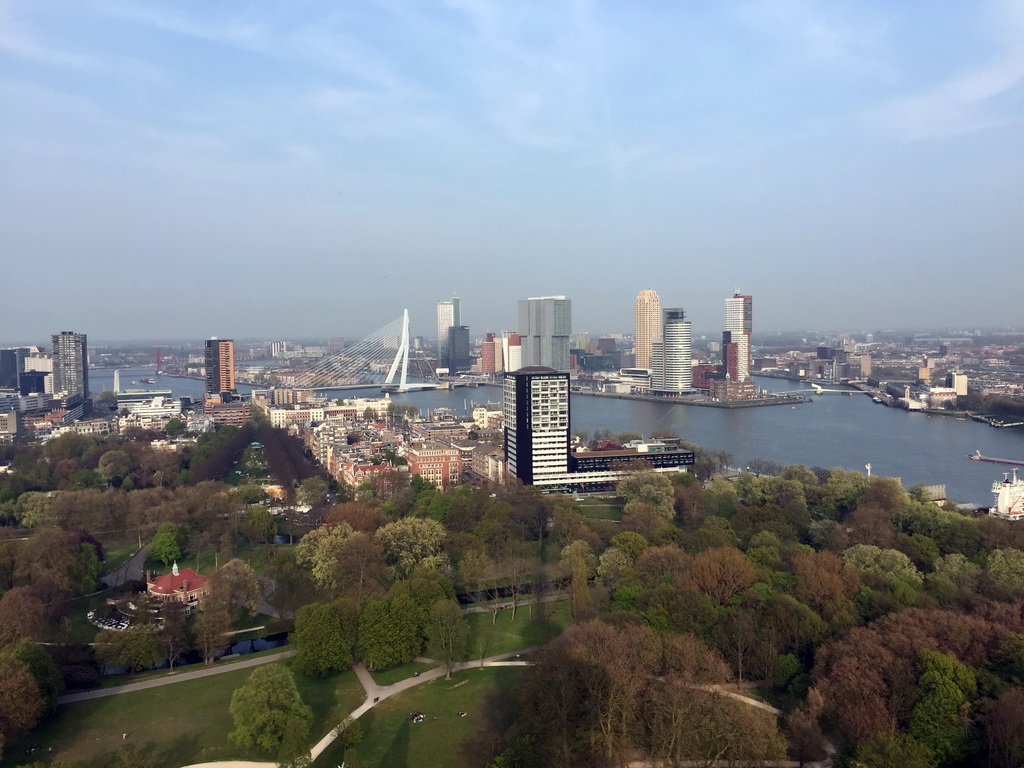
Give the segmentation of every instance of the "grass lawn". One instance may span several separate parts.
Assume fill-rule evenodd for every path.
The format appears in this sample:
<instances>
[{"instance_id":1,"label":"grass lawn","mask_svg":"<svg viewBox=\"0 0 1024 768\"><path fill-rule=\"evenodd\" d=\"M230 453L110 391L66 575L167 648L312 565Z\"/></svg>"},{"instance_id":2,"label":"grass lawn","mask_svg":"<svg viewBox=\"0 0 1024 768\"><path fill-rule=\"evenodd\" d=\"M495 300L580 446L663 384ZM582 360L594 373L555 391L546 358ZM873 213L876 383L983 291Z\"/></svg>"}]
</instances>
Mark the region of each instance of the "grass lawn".
<instances>
[{"instance_id":1,"label":"grass lawn","mask_svg":"<svg viewBox=\"0 0 1024 768\"><path fill-rule=\"evenodd\" d=\"M620 504L613 500L594 498L586 498L578 502L577 508L584 517L595 519L606 519L616 521L621 520L622 512L622 508Z\"/></svg>"},{"instance_id":2,"label":"grass lawn","mask_svg":"<svg viewBox=\"0 0 1024 768\"><path fill-rule=\"evenodd\" d=\"M484 701L486 697L497 692L503 696L514 697L522 672L521 667L472 669L454 674L450 681L439 679L424 683L390 699L386 699L368 712L358 721L365 736L355 748L363 765L369 768L448 768L455 765L478 764L459 751L476 736L487 729ZM325 752L315 764L330 767L341 764L345 751L339 746ZM423 712L425 720L420 723L411 723L409 713ZM460 711L467 712L466 718L457 716Z\"/></svg>"},{"instance_id":3,"label":"grass lawn","mask_svg":"<svg viewBox=\"0 0 1024 768\"><path fill-rule=\"evenodd\" d=\"M157 768L179 768L190 763L233 758L267 760L268 755L232 746L226 736L234 728L228 709L233 691L245 682L252 668L151 689L61 706L55 716L26 739L5 749L6 758L0 765L5 768L25 762L27 748L38 747L37 758L44 754L47 760L62 759L71 762L78 768L103 768L115 764L117 752L127 744L147 750ZM352 671L330 678L315 681L296 673L296 682L305 702L315 710L311 745L364 700L363 691Z\"/></svg>"},{"instance_id":4,"label":"grass lawn","mask_svg":"<svg viewBox=\"0 0 1024 768\"><path fill-rule=\"evenodd\" d=\"M538 645L560 634L571 622L570 604L567 600L542 604L534 609L535 619L529 621L529 606L519 606L515 622L511 620L512 611L508 609L498 611L496 622L493 626L491 612L467 614L466 618L469 628L465 660L475 660ZM537 616L538 610L546 613L547 621L541 621Z\"/></svg>"},{"instance_id":5,"label":"grass lawn","mask_svg":"<svg viewBox=\"0 0 1024 768\"><path fill-rule=\"evenodd\" d=\"M414 662L406 663L384 670L374 671L371 673L374 680L378 685L389 685L413 676L417 672L423 673L432 669L437 665Z\"/></svg>"}]
</instances>

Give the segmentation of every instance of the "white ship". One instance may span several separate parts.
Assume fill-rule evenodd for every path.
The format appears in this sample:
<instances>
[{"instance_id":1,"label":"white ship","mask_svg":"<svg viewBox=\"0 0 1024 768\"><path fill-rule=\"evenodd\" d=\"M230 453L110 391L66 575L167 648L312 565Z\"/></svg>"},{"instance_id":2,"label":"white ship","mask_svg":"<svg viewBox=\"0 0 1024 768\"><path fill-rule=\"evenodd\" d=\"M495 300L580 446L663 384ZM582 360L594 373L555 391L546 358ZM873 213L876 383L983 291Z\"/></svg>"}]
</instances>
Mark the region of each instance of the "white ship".
<instances>
[{"instance_id":1,"label":"white ship","mask_svg":"<svg viewBox=\"0 0 1024 768\"><path fill-rule=\"evenodd\" d=\"M1013 469L1011 473L1004 474L1003 480L993 483L992 490L995 496L995 505L990 511L990 515L1003 519L1014 521L1024 519L1024 480L1017 478L1017 470Z\"/></svg>"}]
</instances>

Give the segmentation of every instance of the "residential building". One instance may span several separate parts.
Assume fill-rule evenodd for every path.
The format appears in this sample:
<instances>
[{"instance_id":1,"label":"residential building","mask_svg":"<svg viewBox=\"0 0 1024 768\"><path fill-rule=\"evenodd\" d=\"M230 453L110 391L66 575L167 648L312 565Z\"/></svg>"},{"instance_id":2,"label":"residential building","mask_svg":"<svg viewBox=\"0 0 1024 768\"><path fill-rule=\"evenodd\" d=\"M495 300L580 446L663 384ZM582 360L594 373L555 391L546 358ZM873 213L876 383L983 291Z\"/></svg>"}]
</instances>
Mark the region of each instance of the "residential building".
<instances>
[{"instance_id":1,"label":"residential building","mask_svg":"<svg viewBox=\"0 0 1024 768\"><path fill-rule=\"evenodd\" d=\"M206 341L204 358L205 370L205 392L209 395L234 392L235 388L234 345L233 340L212 338Z\"/></svg>"},{"instance_id":2,"label":"residential building","mask_svg":"<svg viewBox=\"0 0 1024 768\"><path fill-rule=\"evenodd\" d=\"M652 341L651 358L651 389L654 393L676 395L691 391L693 387L692 372L692 330L690 322L685 319L685 312L683 308L668 308L663 311L663 323L661 335Z\"/></svg>"},{"instance_id":3,"label":"residential building","mask_svg":"<svg viewBox=\"0 0 1024 768\"><path fill-rule=\"evenodd\" d=\"M427 441L421 443L415 442L410 445L406 453L409 471L412 475L419 475L439 488L446 490L451 487L461 485L463 464L460 452L457 448L434 441Z\"/></svg>"},{"instance_id":4,"label":"residential building","mask_svg":"<svg viewBox=\"0 0 1024 768\"><path fill-rule=\"evenodd\" d=\"M725 320L723 334L723 362L726 374L733 381L743 382L750 378L751 362L751 353L750 340L752 329L752 296L740 294L738 288L732 297L725 299ZM729 344L735 345L730 351Z\"/></svg>"},{"instance_id":5,"label":"residential building","mask_svg":"<svg viewBox=\"0 0 1024 768\"><path fill-rule=\"evenodd\" d=\"M186 614L192 614L198 605L208 592L207 578L188 568L179 569L175 561L171 573L151 579L147 571L147 594L163 602L177 602L182 604Z\"/></svg>"},{"instance_id":6,"label":"residential building","mask_svg":"<svg viewBox=\"0 0 1024 768\"><path fill-rule=\"evenodd\" d=\"M564 296L551 296L530 298L519 302L519 331L522 347L522 365L528 367L549 367L559 371L570 371L571 301Z\"/></svg>"},{"instance_id":7,"label":"residential building","mask_svg":"<svg viewBox=\"0 0 1024 768\"><path fill-rule=\"evenodd\" d=\"M569 470L570 422L569 375L544 366L529 366L514 372L506 372L504 379L504 443L508 474L528 485L533 485L555 477L563 477Z\"/></svg>"},{"instance_id":8,"label":"residential building","mask_svg":"<svg viewBox=\"0 0 1024 768\"><path fill-rule=\"evenodd\" d=\"M89 398L87 338L85 334L64 331L59 334L52 334L52 345L54 389L57 393L77 394L85 398Z\"/></svg>"},{"instance_id":9,"label":"residential building","mask_svg":"<svg viewBox=\"0 0 1024 768\"><path fill-rule=\"evenodd\" d=\"M437 301L437 333L439 352L438 359L443 366L448 358L448 328L462 325L461 316L461 302L458 298Z\"/></svg>"},{"instance_id":10,"label":"residential building","mask_svg":"<svg viewBox=\"0 0 1024 768\"><path fill-rule=\"evenodd\" d=\"M502 338L503 370L508 371L516 371L522 367L522 355L521 338L519 334L514 332L505 331Z\"/></svg>"},{"instance_id":11,"label":"residential building","mask_svg":"<svg viewBox=\"0 0 1024 768\"><path fill-rule=\"evenodd\" d=\"M640 292L636 299L635 316L635 328L634 345L635 367L649 369L651 365L652 344L654 339L660 335L661 313L660 298L654 290L647 289Z\"/></svg>"},{"instance_id":12,"label":"residential building","mask_svg":"<svg viewBox=\"0 0 1024 768\"><path fill-rule=\"evenodd\" d=\"M498 344L493 333L487 333L484 340L481 345L480 369L481 373L493 373L503 369L498 366L502 362L501 356L498 352Z\"/></svg>"}]
</instances>

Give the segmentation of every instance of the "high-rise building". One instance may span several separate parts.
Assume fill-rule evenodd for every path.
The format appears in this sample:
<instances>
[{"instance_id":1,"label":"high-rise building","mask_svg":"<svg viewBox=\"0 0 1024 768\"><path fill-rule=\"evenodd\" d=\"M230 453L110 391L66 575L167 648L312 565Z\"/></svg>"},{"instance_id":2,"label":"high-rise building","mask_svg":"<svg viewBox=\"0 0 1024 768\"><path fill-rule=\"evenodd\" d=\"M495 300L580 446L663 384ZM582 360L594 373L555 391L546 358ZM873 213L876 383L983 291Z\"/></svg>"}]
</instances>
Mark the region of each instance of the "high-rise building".
<instances>
[{"instance_id":1,"label":"high-rise building","mask_svg":"<svg viewBox=\"0 0 1024 768\"><path fill-rule=\"evenodd\" d=\"M685 319L685 312L683 308L668 308L663 311L663 322L661 335L651 341L651 391L668 394L677 394L692 390L693 386L692 369L692 331L690 322Z\"/></svg>"},{"instance_id":2,"label":"high-rise building","mask_svg":"<svg viewBox=\"0 0 1024 768\"><path fill-rule=\"evenodd\" d=\"M25 373L25 359L29 353L28 348L12 348L10 349L0 349L0 389L19 389L21 376Z\"/></svg>"},{"instance_id":3,"label":"high-rise building","mask_svg":"<svg viewBox=\"0 0 1024 768\"><path fill-rule=\"evenodd\" d=\"M205 391L207 395L215 395L234 391L235 387L234 358L234 345L233 340L211 338L205 342Z\"/></svg>"},{"instance_id":4,"label":"high-rise building","mask_svg":"<svg viewBox=\"0 0 1024 768\"><path fill-rule=\"evenodd\" d=\"M437 301L437 319L439 358L440 364L445 364L448 358L447 348L448 336L448 328L461 325L461 303L459 298Z\"/></svg>"},{"instance_id":5,"label":"high-rise building","mask_svg":"<svg viewBox=\"0 0 1024 768\"><path fill-rule=\"evenodd\" d=\"M533 366L505 373L503 389L504 415L504 443L508 474L529 485L548 479L565 476L569 469L570 426L569 375L548 367Z\"/></svg>"},{"instance_id":6,"label":"high-rise building","mask_svg":"<svg viewBox=\"0 0 1024 768\"><path fill-rule=\"evenodd\" d=\"M660 298L654 290L647 289L640 292L636 299L635 318L635 341L634 350L636 367L650 369L651 365L651 352L653 339L660 335L661 315Z\"/></svg>"},{"instance_id":7,"label":"high-rise building","mask_svg":"<svg viewBox=\"0 0 1024 768\"><path fill-rule=\"evenodd\" d=\"M503 361L503 367L505 371L516 371L522 367L522 355L521 338L519 334L514 332L504 331L502 339Z\"/></svg>"},{"instance_id":8,"label":"high-rise building","mask_svg":"<svg viewBox=\"0 0 1024 768\"><path fill-rule=\"evenodd\" d=\"M463 372L469 369L473 363L470 355L469 326L457 325L448 329L446 349L447 357L445 361L450 373Z\"/></svg>"},{"instance_id":9,"label":"high-rise building","mask_svg":"<svg viewBox=\"0 0 1024 768\"><path fill-rule=\"evenodd\" d=\"M87 335L66 331L52 335L52 345L54 390L58 393L78 394L85 398L89 397Z\"/></svg>"},{"instance_id":10,"label":"high-rise building","mask_svg":"<svg viewBox=\"0 0 1024 768\"><path fill-rule=\"evenodd\" d=\"M733 297L725 299L725 321L723 333L723 365L729 379L735 382L743 382L749 380L751 367L751 353L750 340L752 329L752 296L740 294L738 288ZM735 345L731 350L729 345Z\"/></svg>"},{"instance_id":11,"label":"high-rise building","mask_svg":"<svg viewBox=\"0 0 1024 768\"><path fill-rule=\"evenodd\" d=\"M570 369L571 301L564 296L530 298L519 302L519 332L522 343L522 364L527 367L542 366L565 372Z\"/></svg>"},{"instance_id":12,"label":"high-rise building","mask_svg":"<svg viewBox=\"0 0 1024 768\"><path fill-rule=\"evenodd\" d=\"M480 369L481 373L492 373L503 369L499 366L502 362L502 355L498 353L498 348L499 342L496 341L494 333L486 333L485 338L481 345Z\"/></svg>"}]
</instances>

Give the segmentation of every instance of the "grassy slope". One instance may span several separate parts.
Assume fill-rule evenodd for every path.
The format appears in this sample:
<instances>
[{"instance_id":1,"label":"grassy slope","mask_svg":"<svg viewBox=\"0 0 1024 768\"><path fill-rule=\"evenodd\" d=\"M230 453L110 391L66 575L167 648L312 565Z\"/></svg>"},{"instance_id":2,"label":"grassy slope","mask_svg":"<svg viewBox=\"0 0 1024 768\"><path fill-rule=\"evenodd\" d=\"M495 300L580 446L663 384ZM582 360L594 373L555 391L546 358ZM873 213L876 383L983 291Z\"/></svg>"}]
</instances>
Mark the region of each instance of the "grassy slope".
<instances>
[{"instance_id":1,"label":"grassy slope","mask_svg":"<svg viewBox=\"0 0 1024 768\"><path fill-rule=\"evenodd\" d=\"M460 755L460 750L486 727L484 715L484 699L494 693L504 697L513 697L523 669L514 667L474 669L456 673L449 682L441 679L428 682L380 703L359 720L365 736L355 749L365 766L387 768L447 768L468 763ZM319 758L316 765L333 766L342 763L345 751L336 746ZM425 719L422 723L411 723L409 713L423 712ZM468 715L462 719L456 714L464 710Z\"/></svg>"},{"instance_id":2,"label":"grassy slope","mask_svg":"<svg viewBox=\"0 0 1024 768\"><path fill-rule=\"evenodd\" d=\"M557 635L571 623L570 606L568 600L543 604L535 610L534 621L529 620L529 608L523 605L518 608L515 622L511 620L511 609L505 609L498 612L496 623L492 626L492 616L490 612L468 614L466 618L469 625L469 635L466 647L465 660L474 660L538 645ZM547 621L542 621L536 616L538 609L546 613Z\"/></svg>"},{"instance_id":3,"label":"grassy slope","mask_svg":"<svg viewBox=\"0 0 1024 768\"><path fill-rule=\"evenodd\" d=\"M7 759L0 764L5 768L26 762L26 749L36 745L39 749L32 758L61 759L73 762L77 768L104 768L116 762L115 754L127 744L146 748L153 757L157 768L174 768L195 762L233 758L268 759L264 754L234 747L226 737L233 727L228 709L233 691L245 682L252 670L245 669L153 689L61 706L55 717L42 726L23 743L15 744L5 751ZM310 743L317 740L358 705L364 698L363 690L351 671L325 680L313 680L297 674L296 681L304 700L315 711Z\"/></svg>"}]
</instances>

